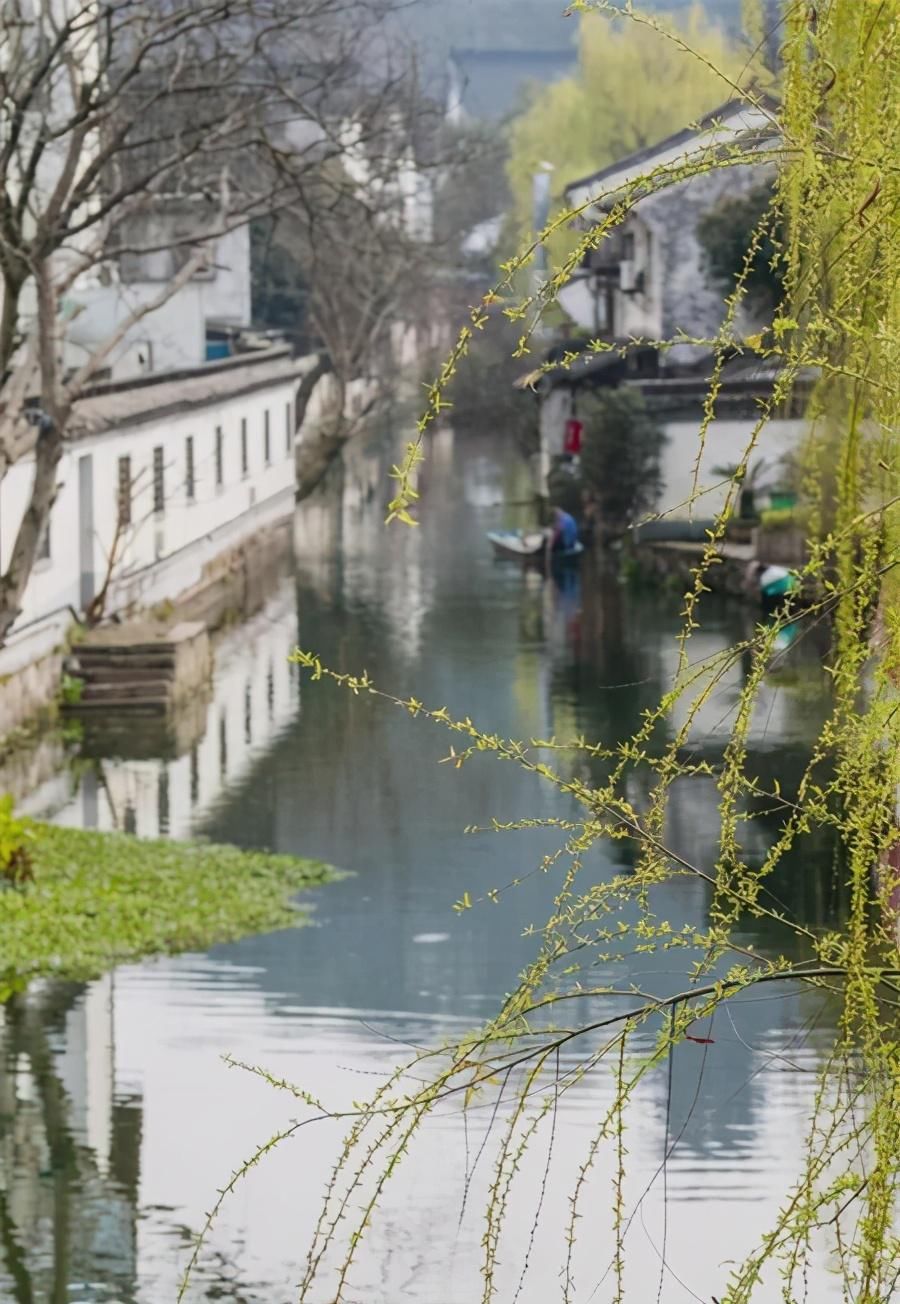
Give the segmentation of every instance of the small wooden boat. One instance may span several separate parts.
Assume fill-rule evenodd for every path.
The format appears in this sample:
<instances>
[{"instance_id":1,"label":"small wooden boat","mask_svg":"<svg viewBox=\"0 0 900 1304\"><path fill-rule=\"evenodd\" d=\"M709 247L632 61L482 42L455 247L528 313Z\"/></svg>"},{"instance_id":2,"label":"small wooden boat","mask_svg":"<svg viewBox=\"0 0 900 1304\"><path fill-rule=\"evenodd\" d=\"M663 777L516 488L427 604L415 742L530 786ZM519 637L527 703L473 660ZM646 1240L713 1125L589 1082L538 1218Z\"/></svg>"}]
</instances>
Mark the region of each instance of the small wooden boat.
<instances>
[{"instance_id":1,"label":"small wooden boat","mask_svg":"<svg viewBox=\"0 0 900 1304\"><path fill-rule=\"evenodd\" d=\"M492 546L497 557L519 561L524 564L543 564L547 558L547 535L542 531L497 531L488 533L487 537ZM579 558L584 551L582 543L577 542L572 549L549 553L550 565L573 562Z\"/></svg>"}]
</instances>

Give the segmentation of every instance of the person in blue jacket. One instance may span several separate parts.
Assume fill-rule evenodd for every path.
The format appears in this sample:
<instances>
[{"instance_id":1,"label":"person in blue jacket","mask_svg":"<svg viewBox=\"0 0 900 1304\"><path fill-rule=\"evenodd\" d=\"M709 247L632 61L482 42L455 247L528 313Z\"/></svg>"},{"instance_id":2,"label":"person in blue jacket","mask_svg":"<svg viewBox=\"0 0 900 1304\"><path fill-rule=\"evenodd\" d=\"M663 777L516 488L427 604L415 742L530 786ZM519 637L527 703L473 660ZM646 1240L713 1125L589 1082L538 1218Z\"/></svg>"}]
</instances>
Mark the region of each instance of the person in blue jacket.
<instances>
[{"instance_id":1,"label":"person in blue jacket","mask_svg":"<svg viewBox=\"0 0 900 1304\"><path fill-rule=\"evenodd\" d=\"M568 552L573 550L578 542L578 527L576 521L571 515L557 506L554 510L554 521L551 539L551 551L556 552Z\"/></svg>"}]
</instances>

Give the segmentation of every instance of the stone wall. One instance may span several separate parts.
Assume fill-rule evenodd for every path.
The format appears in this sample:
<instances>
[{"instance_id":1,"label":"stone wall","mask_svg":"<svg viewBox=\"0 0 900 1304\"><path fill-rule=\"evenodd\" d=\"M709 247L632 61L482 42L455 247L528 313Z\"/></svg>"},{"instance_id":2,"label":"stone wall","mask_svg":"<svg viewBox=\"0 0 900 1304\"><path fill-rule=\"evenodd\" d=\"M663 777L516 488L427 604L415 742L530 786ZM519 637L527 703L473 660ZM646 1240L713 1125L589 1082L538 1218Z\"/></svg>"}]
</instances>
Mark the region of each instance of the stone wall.
<instances>
[{"instance_id":1,"label":"stone wall","mask_svg":"<svg viewBox=\"0 0 900 1304\"><path fill-rule=\"evenodd\" d=\"M54 706L58 697L62 675L63 649L56 649L46 654L39 659L15 670L0 679L0 741L8 738L27 725L42 713Z\"/></svg>"}]
</instances>

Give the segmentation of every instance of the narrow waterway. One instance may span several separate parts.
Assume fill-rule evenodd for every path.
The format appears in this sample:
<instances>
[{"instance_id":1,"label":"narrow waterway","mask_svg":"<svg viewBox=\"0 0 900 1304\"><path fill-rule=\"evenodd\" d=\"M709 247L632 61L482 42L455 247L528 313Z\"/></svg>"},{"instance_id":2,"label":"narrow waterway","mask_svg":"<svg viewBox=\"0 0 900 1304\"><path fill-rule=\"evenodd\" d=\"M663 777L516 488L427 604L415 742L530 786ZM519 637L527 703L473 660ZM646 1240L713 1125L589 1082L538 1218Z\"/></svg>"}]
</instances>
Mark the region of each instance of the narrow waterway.
<instances>
[{"instance_id":1,"label":"narrow waterway","mask_svg":"<svg viewBox=\"0 0 900 1304\"><path fill-rule=\"evenodd\" d=\"M220 641L213 692L175 739L132 746L130 756L88 755L36 785L28 808L73 823L220 840L325 858L353 875L315 894L313 926L119 970L87 988L42 986L0 1023L0 1299L153 1304L174 1300L190 1237L233 1169L298 1112L297 1101L221 1058L263 1066L337 1107L367 1094L401 1058L489 1015L535 950L523 928L544 919L556 882L532 871L559 840L552 831L465 835L465 827L571 812L565 801L513 766L481 757L460 769L440 764L452 739L396 709L301 680L286 658L297 642L340 671L366 670L384 688L472 718L488 730L518 738L626 738L664 690L674 668L679 601L588 573L550 581L491 559L484 531L513 521L524 488L514 449L494 436L436 436L426 470L419 530L383 530L383 494L346 493L341 510L305 513L297 528L299 560L259 613ZM769 1229L802 1149L818 1055L830 1032L826 1000L798 994L776 1000L746 1000L716 1021L711 1044L680 1047L671 1080L650 1077L635 1099L628 1139L634 1204L669 1153L666 1188L653 1184L628 1229L634 1299L705 1300L724 1291L729 1264ZM431 1123L400 1168L350 1280L349 1301L469 1304L480 1297L481 1197L491 1172L485 1159L459 1218L467 1157L485 1124L451 1109ZM290 1304L340 1133L325 1123L304 1129L247 1176L224 1207L189 1298ZM568 1192L613 1084L601 1074L566 1096L554 1121L554 1160L522 1302L557 1299ZM789 779L825 708L821 661L800 641L765 688L751 735L756 773ZM599 1164L581 1226L576 1275L578 1301L610 1299L610 1171ZM697 781L676 790L668 836L686 858L707 863L716 838L716 789ZM514 1202L504 1244L502 1304L512 1303L531 1232L547 1146L536 1146L533 1181ZM832 864L807 858L776 886L800 919L824 921L835 908ZM691 747L718 755L746 668L734 668L694 722ZM746 631L749 614L736 605L710 609L692 656L711 659ZM671 921L704 922L705 885L679 880L659 907ZM677 990L685 980L673 955L636 957L629 976L658 990ZM451 906L467 889L474 896L521 878L503 904L455 914ZM765 953L784 944L758 923L742 939ZM585 871L601 878L622 866L598 855ZM831 1299L826 1272L810 1284L810 1299ZM752 825L761 852L776 825Z\"/></svg>"}]
</instances>

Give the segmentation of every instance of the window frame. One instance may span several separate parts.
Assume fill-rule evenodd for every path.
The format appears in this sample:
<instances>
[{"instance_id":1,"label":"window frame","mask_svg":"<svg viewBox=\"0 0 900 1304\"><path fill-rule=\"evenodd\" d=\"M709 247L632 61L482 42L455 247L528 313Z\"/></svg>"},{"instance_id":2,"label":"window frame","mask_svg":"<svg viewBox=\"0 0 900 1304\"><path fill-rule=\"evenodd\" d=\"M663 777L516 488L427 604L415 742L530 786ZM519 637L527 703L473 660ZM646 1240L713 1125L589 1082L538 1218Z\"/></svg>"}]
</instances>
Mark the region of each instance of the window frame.
<instances>
[{"instance_id":1,"label":"window frame","mask_svg":"<svg viewBox=\"0 0 900 1304\"><path fill-rule=\"evenodd\" d=\"M187 503L196 503L196 475L194 435L186 435L185 440L185 490Z\"/></svg>"},{"instance_id":2,"label":"window frame","mask_svg":"<svg viewBox=\"0 0 900 1304\"><path fill-rule=\"evenodd\" d=\"M165 515L165 449L163 445L158 445L153 447L152 462L153 471L152 476L153 506L154 515L159 518Z\"/></svg>"},{"instance_id":3,"label":"window frame","mask_svg":"<svg viewBox=\"0 0 900 1304\"><path fill-rule=\"evenodd\" d=\"M133 521L133 485L131 471L131 454L124 454L117 457L116 498L116 517L119 528L129 528Z\"/></svg>"}]
</instances>

